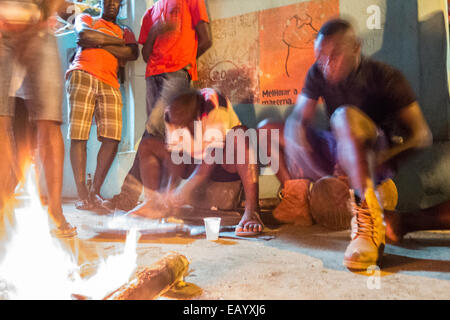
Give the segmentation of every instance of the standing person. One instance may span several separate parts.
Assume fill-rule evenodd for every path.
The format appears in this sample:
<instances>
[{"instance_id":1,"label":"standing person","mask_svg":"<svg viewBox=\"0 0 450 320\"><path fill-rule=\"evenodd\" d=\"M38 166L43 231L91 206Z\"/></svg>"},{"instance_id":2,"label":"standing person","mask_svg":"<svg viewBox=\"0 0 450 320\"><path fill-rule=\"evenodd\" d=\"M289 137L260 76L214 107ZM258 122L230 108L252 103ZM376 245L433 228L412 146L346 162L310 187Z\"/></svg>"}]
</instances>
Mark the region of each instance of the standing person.
<instances>
[{"instance_id":1,"label":"standing person","mask_svg":"<svg viewBox=\"0 0 450 320\"><path fill-rule=\"evenodd\" d=\"M405 77L397 70L390 66L362 56L360 43L351 24L344 20L336 19L329 21L322 26L315 42L316 61L308 72L302 92L292 113L285 123L283 140L280 144L284 161L279 163L286 180L304 178L314 181L337 172L343 172L348 178L355 193L355 198L352 202L352 211L353 215L351 241L344 254L344 265L350 269L365 269L380 262L385 244L385 230L383 210L375 194L375 186L391 176L398 156L403 155L408 151L429 146L432 141L432 136L412 89ZM321 131L314 127L313 122L319 98L324 99L332 131ZM391 141L397 127L401 130L403 138L396 143Z\"/></svg>"},{"instance_id":2,"label":"standing person","mask_svg":"<svg viewBox=\"0 0 450 320\"><path fill-rule=\"evenodd\" d=\"M69 97L70 115L69 134L71 141L70 157L79 199L75 205L77 209L86 210L100 207L103 200L100 191L107 174L116 155L121 138L122 122L122 100L117 73L120 62L136 60L139 54L138 47L133 33L128 27L120 26L116 23L122 0L102 0L102 14L100 18L94 18L87 14L80 14L75 20L75 31L78 38L76 55L67 73L66 89ZM87 152L86 148L92 121L94 113L96 119L98 140L102 143L97 156L97 164L93 181L92 190L88 190L86 184L86 166Z\"/></svg>"},{"instance_id":3,"label":"standing person","mask_svg":"<svg viewBox=\"0 0 450 320\"><path fill-rule=\"evenodd\" d=\"M45 178L48 195L48 213L54 225L52 232L55 236L67 237L76 235L76 229L67 222L63 214L61 200L63 173L64 147L60 125L62 121L62 94L61 67L56 40L49 27L49 18L62 5L60 0L49 0L37 1L33 0L11 1L0 1L0 147L3 153L0 159L0 191L1 219L0 224L2 224L7 205L13 193L18 173L16 162L13 130L14 104L7 100L11 86L14 62L20 65L25 71L27 75L29 95L27 106L30 119L35 123L37 130L37 139L38 157L44 169Z\"/></svg>"},{"instance_id":4,"label":"standing person","mask_svg":"<svg viewBox=\"0 0 450 320\"><path fill-rule=\"evenodd\" d=\"M167 98L175 92L179 92L189 88L191 80L197 80L197 64L196 59L202 55L212 44L208 27L209 20L204 0L159 0L144 15L138 43L143 44L142 53L143 58L146 63L146 83L147 89L146 104L148 120L146 134L156 135L161 138L164 134L163 108L167 105ZM124 181L120 194L105 202L105 206L112 210L116 208L127 211L135 207L142 192L142 182L140 174L139 157L136 156L132 166ZM159 107L156 107L158 101ZM153 127L148 130L149 126Z\"/></svg>"}]
</instances>

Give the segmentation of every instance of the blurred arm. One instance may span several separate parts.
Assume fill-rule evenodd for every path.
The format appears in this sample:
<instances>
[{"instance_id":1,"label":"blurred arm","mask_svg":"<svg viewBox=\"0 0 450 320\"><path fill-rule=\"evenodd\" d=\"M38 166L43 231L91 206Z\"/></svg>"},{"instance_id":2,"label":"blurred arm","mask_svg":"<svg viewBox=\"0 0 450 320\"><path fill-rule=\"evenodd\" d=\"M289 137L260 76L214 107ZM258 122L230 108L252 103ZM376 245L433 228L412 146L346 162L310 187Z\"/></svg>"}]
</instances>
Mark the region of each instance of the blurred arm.
<instances>
[{"instance_id":1,"label":"blurred arm","mask_svg":"<svg viewBox=\"0 0 450 320\"><path fill-rule=\"evenodd\" d=\"M80 19L76 19L74 29L77 36L78 40L77 44L84 48L96 48L110 45L123 46L126 44L122 39L102 33L102 32L92 29L88 24Z\"/></svg>"},{"instance_id":2,"label":"blurred arm","mask_svg":"<svg viewBox=\"0 0 450 320\"><path fill-rule=\"evenodd\" d=\"M381 153L377 161L378 165L391 159L408 150L424 148L430 146L432 143L432 134L428 125L417 102L415 102L410 105L400 110L397 117L398 121L408 130L409 134L402 143L394 146L383 153Z\"/></svg>"},{"instance_id":3,"label":"blurred arm","mask_svg":"<svg viewBox=\"0 0 450 320\"><path fill-rule=\"evenodd\" d=\"M307 96L301 94L298 99L295 107L292 113L287 119L285 127L286 137L296 142L296 147L301 148L301 150L304 154L306 160L311 168L320 176L326 175L325 171L322 168L328 167L322 163L322 159L314 155L315 152L313 147L308 139L307 134L308 129L312 126L317 107L317 100L308 98ZM284 151L288 153L289 149Z\"/></svg>"},{"instance_id":4,"label":"blurred arm","mask_svg":"<svg viewBox=\"0 0 450 320\"><path fill-rule=\"evenodd\" d=\"M158 22L154 24L151 28L147 37L147 39L142 49L142 56L145 62L147 62L153 50L154 44L157 38L157 37L172 31L176 28L175 24L170 22L166 22L158 21Z\"/></svg>"},{"instance_id":5,"label":"blurred arm","mask_svg":"<svg viewBox=\"0 0 450 320\"><path fill-rule=\"evenodd\" d=\"M101 48L108 51L109 52L117 58L124 61L133 61L137 59L139 54L138 45L136 44L129 44L125 45L121 45L123 46L115 45L110 45L102 46Z\"/></svg>"},{"instance_id":6,"label":"blurred arm","mask_svg":"<svg viewBox=\"0 0 450 320\"><path fill-rule=\"evenodd\" d=\"M197 34L198 40L197 58L198 57L199 57L205 52L212 46L212 41L209 28L209 24L205 21L201 21L196 25L195 29Z\"/></svg>"}]
</instances>

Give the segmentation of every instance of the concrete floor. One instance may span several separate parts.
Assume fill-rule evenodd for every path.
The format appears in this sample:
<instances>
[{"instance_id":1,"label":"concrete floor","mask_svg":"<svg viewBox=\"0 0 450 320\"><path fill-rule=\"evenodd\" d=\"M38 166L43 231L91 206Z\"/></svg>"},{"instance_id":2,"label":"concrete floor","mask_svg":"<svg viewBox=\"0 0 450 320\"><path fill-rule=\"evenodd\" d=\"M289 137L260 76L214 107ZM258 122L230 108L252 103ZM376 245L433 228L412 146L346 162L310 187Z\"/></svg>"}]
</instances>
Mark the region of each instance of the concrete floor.
<instances>
[{"instance_id":1,"label":"concrete floor","mask_svg":"<svg viewBox=\"0 0 450 320\"><path fill-rule=\"evenodd\" d=\"M248 240L228 238L233 233L223 233L217 242L206 241L203 235L195 237L183 236L143 237L138 244L138 266L145 266L157 261L167 252L175 251L186 256L190 262L191 273L184 279L201 287L204 293L198 299L450 299L450 232L419 232L408 235L401 246L387 245L381 272L367 272L351 273L342 265L343 253L349 240L349 231L331 232L317 225L306 228L285 225L267 233L274 238L270 240ZM113 219L107 216L100 216L89 212L76 210L72 203L64 205L64 211L69 221L79 227L79 235L78 246L82 262L88 262L123 250L124 236L120 230L127 229L131 224L119 225L116 220L114 227L107 226Z\"/></svg>"}]
</instances>

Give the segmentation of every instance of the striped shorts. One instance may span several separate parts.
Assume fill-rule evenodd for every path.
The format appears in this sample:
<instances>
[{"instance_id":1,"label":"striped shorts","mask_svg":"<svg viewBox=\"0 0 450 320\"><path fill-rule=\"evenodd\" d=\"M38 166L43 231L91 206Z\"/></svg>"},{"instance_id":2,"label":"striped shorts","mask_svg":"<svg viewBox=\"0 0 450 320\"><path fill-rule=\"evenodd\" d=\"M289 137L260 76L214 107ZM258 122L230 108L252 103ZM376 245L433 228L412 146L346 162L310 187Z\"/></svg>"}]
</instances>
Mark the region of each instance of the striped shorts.
<instances>
[{"instance_id":1,"label":"striped shorts","mask_svg":"<svg viewBox=\"0 0 450 320\"><path fill-rule=\"evenodd\" d=\"M119 141L121 140L122 122L122 99L120 90L113 87L99 80L95 77L88 73L80 70L73 70L68 76L66 83L66 87L69 100L70 115L69 130L69 138L75 140L88 140L93 117L95 114L95 119L97 126L97 137L107 138Z\"/></svg>"}]
</instances>

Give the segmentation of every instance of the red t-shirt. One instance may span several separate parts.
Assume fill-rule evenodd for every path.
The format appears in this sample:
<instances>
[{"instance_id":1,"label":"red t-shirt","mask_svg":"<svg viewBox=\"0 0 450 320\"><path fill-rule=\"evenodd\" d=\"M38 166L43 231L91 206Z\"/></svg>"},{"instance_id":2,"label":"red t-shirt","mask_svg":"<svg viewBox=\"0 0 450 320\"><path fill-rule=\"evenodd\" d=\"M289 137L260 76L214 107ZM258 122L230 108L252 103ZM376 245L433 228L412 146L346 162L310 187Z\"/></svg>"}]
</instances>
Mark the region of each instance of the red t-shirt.
<instances>
[{"instance_id":1,"label":"red t-shirt","mask_svg":"<svg viewBox=\"0 0 450 320\"><path fill-rule=\"evenodd\" d=\"M118 59L106 50L99 48L94 48L84 49L78 48L76 55L67 73L67 74L73 70L82 70L87 72L94 76L98 79L113 87L118 89L120 86L117 75L118 67ZM75 24L80 23L86 23L91 28L104 33L124 40L126 44L130 44L137 43L133 32L127 27L123 27L123 28L116 24L105 20L101 18L93 18L87 14L80 14L76 19Z\"/></svg>"},{"instance_id":2,"label":"red t-shirt","mask_svg":"<svg viewBox=\"0 0 450 320\"><path fill-rule=\"evenodd\" d=\"M185 67L188 67L192 80L197 80L197 65L196 61L198 41L195 29L196 25L201 21L209 22L206 8L204 0L159 0L144 15L139 38L139 44L145 44L151 27L158 21L170 21L176 25L176 29L173 31L156 38L152 52L147 63L146 72L146 77L163 73L177 71Z\"/></svg>"}]
</instances>

